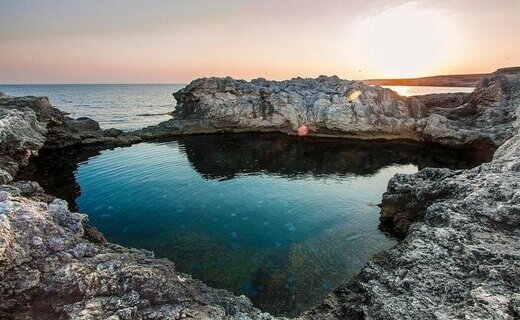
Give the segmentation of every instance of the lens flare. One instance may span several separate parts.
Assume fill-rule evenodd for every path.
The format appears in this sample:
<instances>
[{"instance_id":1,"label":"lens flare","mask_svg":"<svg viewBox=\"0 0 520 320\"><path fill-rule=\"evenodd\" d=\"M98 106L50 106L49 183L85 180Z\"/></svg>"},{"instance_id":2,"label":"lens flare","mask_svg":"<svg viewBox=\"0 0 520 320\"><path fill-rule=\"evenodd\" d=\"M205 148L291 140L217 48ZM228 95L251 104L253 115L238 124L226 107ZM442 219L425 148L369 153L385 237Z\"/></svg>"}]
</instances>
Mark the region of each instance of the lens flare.
<instances>
[{"instance_id":1,"label":"lens flare","mask_svg":"<svg viewBox=\"0 0 520 320\"><path fill-rule=\"evenodd\" d=\"M301 125L297 130L297 135L300 136L306 136L309 132L309 130L307 126L305 125Z\"/></svg>"}]
</instances>

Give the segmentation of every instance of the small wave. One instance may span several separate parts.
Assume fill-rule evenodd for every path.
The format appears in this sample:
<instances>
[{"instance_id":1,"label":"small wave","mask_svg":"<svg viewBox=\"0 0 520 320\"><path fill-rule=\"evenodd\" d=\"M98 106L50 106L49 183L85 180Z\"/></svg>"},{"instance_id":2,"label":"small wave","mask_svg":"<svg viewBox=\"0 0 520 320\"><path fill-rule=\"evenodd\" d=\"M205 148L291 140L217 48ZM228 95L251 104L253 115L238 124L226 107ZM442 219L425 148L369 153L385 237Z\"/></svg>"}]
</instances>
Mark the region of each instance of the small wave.
<instances>
[{"instance_id":1,"label":"small wave","mask_svg":"<svg viewBox=\"0 0 520 320\"><path fill-rule=\"evenodd\" d=\"M163 113L148 113L138 114L137 116L147 117L148 116L158 116L167 115L171 115L171 112L167 112Z\"/></svg>"}]
</instances>

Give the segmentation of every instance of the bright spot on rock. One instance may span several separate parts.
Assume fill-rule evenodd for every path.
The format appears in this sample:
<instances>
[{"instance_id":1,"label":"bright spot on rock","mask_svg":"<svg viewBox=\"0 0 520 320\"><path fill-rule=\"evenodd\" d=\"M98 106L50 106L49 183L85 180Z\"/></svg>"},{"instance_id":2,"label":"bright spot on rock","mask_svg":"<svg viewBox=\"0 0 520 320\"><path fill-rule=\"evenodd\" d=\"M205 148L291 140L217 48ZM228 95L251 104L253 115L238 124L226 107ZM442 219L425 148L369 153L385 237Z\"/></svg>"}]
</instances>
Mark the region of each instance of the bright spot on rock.
<instances>
[{"instance_id":1,"label":"bright spot on rock","mask_svg":"<svg viewBox=\"0 0 520 320\"><path fill-rule=\"evenodd\" d=\"M309 130L307 126L305 125L301 125L297 130L298 137L299 136L304 136L308 134L309 132Z\"/></svg>"},{"instance_id":2,"label":"bright spot on rock","mask_svg":"<svg viewBox=\"0 0 520 320\"><path fill-rule=\"evenodd\" d=\"M347 97L347 99L349 102L353 102L355 100L360 96L362 92L359 90L357 90L353 92Z\"/></svg>"}]
</instances>

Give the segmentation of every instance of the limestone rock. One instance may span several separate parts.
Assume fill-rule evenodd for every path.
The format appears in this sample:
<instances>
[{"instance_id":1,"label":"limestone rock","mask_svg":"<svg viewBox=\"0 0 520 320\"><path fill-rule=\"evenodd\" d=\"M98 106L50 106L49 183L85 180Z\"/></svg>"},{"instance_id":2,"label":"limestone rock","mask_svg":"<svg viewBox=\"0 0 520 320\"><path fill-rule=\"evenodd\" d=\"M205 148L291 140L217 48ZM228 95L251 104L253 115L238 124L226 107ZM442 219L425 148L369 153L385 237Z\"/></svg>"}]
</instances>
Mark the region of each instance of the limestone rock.
<instances>
[{"instance_id":1,"label":"limestone rock","mask_svg":"<svg viewBox=\"0 0 520 320\"><path fill-rule=\"evenodd\" d=\"M144 250L128 249L100 241L95 243L87 240L84 226L86 215L70 212L65 201L55 200L48 204L23 197L11 192L0 191L0 298L0 318L23 319L54 319L61 318L84 319L148 319L192 317L198 319L271 319L267 314L263 314L253 307L247 298L234 296L223 290L212 289L184 274L177 272L173 263L166 260L154 259L153 254Z\"/></svg>"},{"instance_id":2,"label":"limestone rock","mask_svg":"<svg viewBox=\"0 0 520 320\"><path fill-rule=\"evenodd\" d=\"M12 99L6 95L0 98L0 168L2 171L2 179L4 183L9 181L16 173L19 165L25 165L31 155L36 154L43 145L45 141L45 135L47 131L44 124L38 121L35 113L30 107L23 105L19 106L8 102Z\"/></svg>"},{"instance_id":3,"label":"limestone rock","mask_svg":"<svg viewBox=\"0 0 520 320\"><path fill-rule=\"evenodd\" d=\"M407 101L391 90L365 85L361 82L342 80L336 77L322 77L315 79L305 79L297 78L281 82L258 79L249 82L227 78L205 78L196 80L174 94L178 103L174 119L153 128L148 128L142 131L143 136L157 135L164 132L191 133L203 133L229 131L249 131L254 132L277 131L293 134L297 133L298 128L304 125L309 129L309 135L325 135L367 138L405 138L418 139L413 118L426 116L426 111L421 104Z\"/></svg>"},{"instance_id":4,"label":"limestone rock","mask_svg":"<svg viewBox=\"0 0 520 320\"><path fill-rule=\"evenodd\" d=\"M366 85L360 82L343 80L336 77L321 77L314 79L297 78L286 81L268 81L264 79L257 79L250 82L229 78L199 78L173 95L178 103L172 119L155 126L148 127L135 133L145 139L166 137L174 135L223 132L280 132L296 135L304 131L305 135L350 137L364 139L409 139L432 142L448 146L497 147L515 134L512 124L518 117L520 74L498 71L483 80L472 94L445 94L406 98L388 89Z\"/></svg>"},{"instance_id":5,"label":"limestone rock","mask_svg":"<svg viewBox=\"0 0 520 320\"><path fill-rule=\"evenodd\" d=\"M520 134L517 134L498 149L492 161L470 170L426 169L411 175L397 174L389 183L388 190L383 196L381 221L404 238L397 246L371 261L354 280L338 288L321 304L305 315L303 319L518 319L520 273L520 161Z\"/></svg>"},{"instance_id":6,"label":"limestone rock","mask_svg":"<svg viewBox=\"0 0 520 320\"><path fill-rule=\"evenodd\" d=\"M20 166L25 166L32 155L36 155L40 149L45 148L53 149L83 145L99 144L110 145L126 145L141 140L136 135L125 135L115 129L101 130L98 123L92 119L83 117L76 119L68 118L65 113L53 107L46 97L13 97L3 94L0 97L0 183L7 183L14 178Z\"/></svg>"}]
</instances>

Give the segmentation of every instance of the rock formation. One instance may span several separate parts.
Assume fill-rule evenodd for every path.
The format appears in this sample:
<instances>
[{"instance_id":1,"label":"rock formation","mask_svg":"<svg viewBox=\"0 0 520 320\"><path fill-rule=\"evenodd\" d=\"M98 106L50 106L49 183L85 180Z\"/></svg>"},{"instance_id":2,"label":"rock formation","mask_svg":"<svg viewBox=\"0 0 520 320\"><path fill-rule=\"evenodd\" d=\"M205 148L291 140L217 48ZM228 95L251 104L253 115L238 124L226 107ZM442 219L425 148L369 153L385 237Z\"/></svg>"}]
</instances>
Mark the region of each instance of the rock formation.
<instances>
[{"instance_id":1,"label":"rock formation","mask_svg":"<svg viewBox=\"0 0 520 320\"><path fill-rule=\"evenodd\" d=\"M95 243L85 228L86 215L70 212L65 201L57 199L48 204L25 196L39 192L37 185L18 184L18 187L5 188L0 193L0 319L170 319L190 318L201 319L269 319L270 317L253 308L247 298L234 296L228 292L210 288L187 275L177 272L171 261L154 259L152 253L143 250L129 249L103 242ZM38 189L31 192L31 188Z\"/></svg>"},{"instance_id":2,"label":"rock formation","mask_svg":"<svg viewBox=\"0 0 520 320\"><path fill-rule=\"evenodd\" d=\"M520 187L520 140L518 115L520 108L520 76L498 71L484 80L472 94L461 96L436 96L404 98L389 90L335 78L301 79L279 82L258 79L249 83L230 79L199 79L175 94L179 104L173 120L130 134L124 134L116 130L102 130L89 119L71 119L50 105L45 98L16 98L0 95L0 177L2 183L9 182L30 157L42 149L90 145L108 146L173 135L230 131L278 131L294 135L304 125L311 135L342 136L364 138L403 138L454 146L500 146L492 161L469 170L425 169L414 175L395 175L383 197L381 221L386 228L403 239L396 247L376 257L350 282L334 290L322 304L302 315L302 319L449 319L457 318L510 319L520 318ZM223 290L213 289L176 271L173 262L155 259L150 252L125 248L107 243L99 233L85 226L87 216L69 211L66 202L48 195L35 183L18 181L0 187L0 318L13 319L41 318L110 319L206 318L211 319L270 319L269 315L256 310L245 297L237 297Z\"/></svg>"},{"instance_id":3,"label":"rock formation","mask_svg":"<svg viewBox=\"0 0 520 320\"><path fill-rule=\"evenodd\" d=\"M36 155L41 148L61 148L79 145L102 144L107 145L114 143L119 145L126 144L136 141L137 137L125 135L118 129L101 130L98 123L91 119L87 118L72 119L63 112L51 106L47 97L11 97L1 93L0 98L0 183L6 183L12 180L20 166L26 165L30 155Z\"/></svg>"},{"instance_id":4,"label":"rock formation","mask_svg":"<svg viewBox=\"0 0 520 320\"><path fill-rule=\"evenodd\" d=\"M407 139L432 142L448 146L491 147L499 146L512 135L512 123L517 113L518 73L510 74L506 72L497 72L482 81L473 94L455 94L405 98L388 89L366 85L360 82L343 80L336 77L320 77L316 79L294 79L280 82L257 79L250 82L228 78L205 78L196 80L174 94L178 103L173 119L152 127L145 128L138 133L144 138L164 137L183 134L226 132L268 132L275 131L296 135L302 132L311 136L328 136L367 139Z\"/></svg>"},{"instance_id":5,"label":"rock formation","mask_svg":"<svg viewBox=\"0 0 520 320\"><path fill-rule=\"evenodd\" d=\"M520 213L520 133L497 150L494 160L470 170L456 171L445 169L425 169L413 175L397 175L390 181L388 190L383 197L381 220L395 229L404 239L395 247L370 262L354 280L336 289L322 304L306 314L305 319L515 319L520 316Z\"/></svg>"},{"instance_id":6,"label":"rock formation","mask_svg":"<svg viewBox=\"0 0 520 320\"><path fill-rule=\"evenodd\" d=\"M206 78L195 80L185 88L174 94L178 103L173 119L152 128L148 128L142 131L143 136L152 136L174 134L222 132L260 132L277 131L296 135L300 126L307 126L310 135L318 135L353 137L368 139L381 138L401 138L418 139L414 118L426 117L427 111L418 101L407 101L391 90L365 85L359 82L343 80L336 77L320 77L316 79L303 79L299 78L280 82L257 79L249 82L227 78Z\"/></svg>"}]
</instances>

